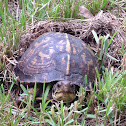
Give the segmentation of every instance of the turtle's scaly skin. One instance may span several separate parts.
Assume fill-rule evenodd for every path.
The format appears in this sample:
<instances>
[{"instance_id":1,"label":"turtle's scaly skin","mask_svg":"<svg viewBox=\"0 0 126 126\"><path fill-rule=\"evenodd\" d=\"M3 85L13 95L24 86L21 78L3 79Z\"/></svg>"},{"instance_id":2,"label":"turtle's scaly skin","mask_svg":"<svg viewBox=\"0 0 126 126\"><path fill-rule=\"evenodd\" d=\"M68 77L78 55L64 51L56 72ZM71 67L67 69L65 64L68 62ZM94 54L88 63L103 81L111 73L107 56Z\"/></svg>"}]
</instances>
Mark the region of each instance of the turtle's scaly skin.
<instances>
[{"instance_id":1,"label":"turtle's scaly skin","mask_svg":"<svg viewBox=\"0 0 126 126\"><path fill-rule=\"evenodd\" d=\"M22 83L33 83L35 82L40 83L58 81L68 81L72 82L76 85L84 84L84 78L86 74L88 82L93 82L95 78L95 68L97 65L97 59L89 48L82 40L71 35L65 33L53 32L49 32L44 34L35 40L26 51L21 58L18 63L15 69L15 72L16 76L19 76L19 81ZM87 88L88 86L88 84L87 83ZM63 82L62 85L64 85Z\"/></svg>"}]
</instances>

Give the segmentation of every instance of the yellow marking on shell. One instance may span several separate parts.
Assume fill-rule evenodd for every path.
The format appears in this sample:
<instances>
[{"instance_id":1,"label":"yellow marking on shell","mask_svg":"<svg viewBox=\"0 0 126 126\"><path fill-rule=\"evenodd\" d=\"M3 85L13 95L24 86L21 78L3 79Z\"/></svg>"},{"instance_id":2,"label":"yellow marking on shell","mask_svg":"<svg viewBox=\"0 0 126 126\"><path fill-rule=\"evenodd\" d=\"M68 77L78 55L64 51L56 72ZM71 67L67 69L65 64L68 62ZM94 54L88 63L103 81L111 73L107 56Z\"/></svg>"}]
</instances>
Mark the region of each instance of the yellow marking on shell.
<instances>
[{"instance_id":1,"label":"yellow marking on shell","mask_svg":"<svg viewBox=\"0 0 126 126\"><path fill-rule=\"evenodd\" d=\"M32 62L33 67L36 63L37 59L37 57L34 57L34 60L33 58Z\"/></svg>"},{"instance_id":2,"label":"yellow marking on shell","mask_svg":"<svg viewBox=\"0 0 126 126\"><path fill-rule=\"evenodd\" d=\"M81 56L81 57L84 63L85 61L85 55L84 52Z\"/></svg>"},{"instance_id":3,"label":"yellow marking on shell","mask_svg":"<svg viewBox=\"0 0 126 126\"><path fill-rule=\"evenodd\" d=\"M63 44L63 40L61 40L57 43L62 44Z\"/></svg>"},{"instance_id":4,"label":"yellow marking on shell","mask_svg":"<svg viewBox=\"0 0 126 126\"><path fill-rule=\"evenodd\" d=\"M46 57L44 58L50 58L50 55L42 53L43 52L39 52L39 56L42 58Z\"/></svg>"},{"instance_id":5,"label":"yellow marking on shell","mask_svg":"<svg viewBox=\"0 0 126 126\"><path fill-rule=\"evenodd\" d=\"M68 75L70 71L70 55L68 53L68 59L67 64L66 75Z\"/></svg>"},{"instance_id":6,"label":"yellow marking on shell","mask_svg":"<svg viewBox=\"0 0 126 126\"><path fill-rule=\"evenodd\" d=\"M88 67L88 72L90 70L90 66L93 66L93 60L92 59L87 63Z\"/></svg>"},{"instance_id":7,"label":"yellow marking on shell","mask_svg":"<svg viewBox=\"0 0 126 126\"><path fill-rule=\"evenodd\" d=\"M65 64L65 58L63 56L62 60L62 64Z\"/></svg>"},{"instance_id":8,"label":"yellow marking on shell","mask_svg":"<svg viewBox=\"0 0 126 126\"><path fill-rule=\"evenodd\" d=\"M72 64L71 62L72 67L75 67L75 60L72 60Z\"/></svg>"},{"instance_id":9,"label":"yellow marking on shell","mask_svg":"<svg viewBox=\"0 0 126 126\"><path fill-rule=\"evenodd\" d=\"M63 39L62 41L61 39L56 47L59 48L59 51L63 51L64 45ZM59 47L59 45L60 45L60 46Z\"/></svg>"},{"instance_id":10,"label":"yellow marking on shell","mask_svg":"<svg viewBox=\"0 0 126 126\"><path fill-rule=\"evenodd\" d=\"M36 49L41 43L36 42L34 45Z\"/></svg>"},{"instance_id":11,"label":"yellow marking on shell","mask_svg":"<svg viewBox=\"0 0 126 126\"><path fill-rule=\"evenodd\" d=\"M56 48L60 51L64 51L63 50L66 44L66 42L62 40L58 41L58 43L56 44Z\"/></svg>"},{"instance_id":12,"label":"yellow marking on shell","mask_svg":"<svg viewBox=\"0 0 126 126\"><path fill-rule=\"evenodd\" d=\"M71 43L72 48L73 47L75 47L77 46L73 43Z\"/></svg>"},{"instance_id":13,"label":"yellow marking on shell","mask_svg":"<svg viewBox=\"0 0 126 126\"><path fill-rule=\"evenodd\" d=\"M51 58L51 55L56 51L52 48L49 48L49 54Z\"/></svg>"},{"instance_id":14,"label":"yellow marking on shell","mask_svg":"<svg viewBox=\"0 0 126 126\"><path fill-rule=\"evenodd\" d=\"M73 47L73 54L77 54L77 49L76 51L75 47Z\"/></svg>"},{"instance_id":15,"label":"yellow marking on shell","mask_svg":"<svg viewBox=\"0 0 126 126\"><path fill-rule=\"evenodd\" d=\"M46 45L45 43L42 47L44 48L48 46L48 42Z\"/></svg>"},{"instance_id":16,"label":"yellow marking on shell","mask_svg":"<svg viewBox=\"0 0 126 126\"><path fill-rule=\"evenodd\" d=\"M45 54L41 52L39 52L39 56L41 57L41 61L43 64L44 58L48 58L46 59L50 58L50 55Z\"/></svg>"},{"instance_id":17,"label":"yellow marking on shell","mask_svg":"<svg viewBox=\"0 0 126 126\"><path fill-rule=\"evenodd\" d=\"M68 36L68 34L65 34L66 36L65 35L66 39L66 43L67 42L66 46L66 50L69 54L71 52L71 48L70 43Z\"/></svg>"},{"instance_id":18,"label":"yellow marking on shell","mask_svg":"<svg viewBox=\"0 0 126 126\"><path fill-rule=\"evenodd\" d=\"M37 59L37 57L33 57L35 58L29 63L28 63L26 68L24 69L23 70L23 71L25 74L38 73L38 72L35 66Z\"/></svg>"},{"instance_id":19,"label":"yellow marking on shell","mask_svg":"<svg viewBox=\"0 0 126 126\"><path fill-rule=\"evenodd\" d=\"M60 46L59 49L59 51L63 51L63 46Z\"/></svg>"},{"instance_id":20,"label":"yellow marking on shell","mask_svg":"<svg viewBox=\"0 0 126 126\"><path fill-rule=\"evenodd\" d=\"M82 43L82 44L85 50L86 48L91 54L92 55L94 56L93 50L92 52L89 46L88 48L85 43Z\"/></svg>"},{"instance_id":21,"label":"yellow marking on shell","mask_svg":"<svg viewBox=\"0 0 126 126\"><path fill-rule=\"evenodd\" d=\"M50 37L46 37L45 40L43 39L39 42L38 43L37 38L35 43L35 45L34 43L35 49L41 45L42 44L50 40L52 38ZM42 36L38 37L41 38L41 37ZM43 46L44 46L44 45L43 44Z\"/></svg>"},{"instance_id":22,"label":"yellow marking on shell","mask_svg":"<svg viewBox=\"0 0 126 126\"><path fill-rule=\"evenodd\" d=\"M63 51L64 46L62 45L64 45L63 40L60 40L59 42L60 46L59 47L59 51Z\"/></svg>"},{"instance_id":23,"label":"yellow marking on shell","mask_svg":"<svg viewBox=\"0 0 126 126\"><path fill-rule=\"evenodd\" d=\"M26 54L28 55L25 55L24 59L25 57L24 62L29 58L29 57L33 55L33 53L37 50L35 49L41 45L41 41L39 44L39 42L35 42L34 47L34 49L30 49L28 53Z\"/></svg>"},{"instance_id":24,"label":"yellow marking on shell","mask_svg":"<svg viewBox=\"0 0 126 126\"><path fill-rule=\"evenodd\" d=\"M83 47L86 48L87 48L85 43L82 43Z\"/></svg>"},{"instance_id":25,"label":"yellow marking on shell","mask_svg":"<svg viewBox=\"0 0 126 126\"><path fill-rule=\"evenodd\" d=\"M85 66L81 63L79 67L81 69L85 68L83 67Z\"/></svg>"}]
</instances>

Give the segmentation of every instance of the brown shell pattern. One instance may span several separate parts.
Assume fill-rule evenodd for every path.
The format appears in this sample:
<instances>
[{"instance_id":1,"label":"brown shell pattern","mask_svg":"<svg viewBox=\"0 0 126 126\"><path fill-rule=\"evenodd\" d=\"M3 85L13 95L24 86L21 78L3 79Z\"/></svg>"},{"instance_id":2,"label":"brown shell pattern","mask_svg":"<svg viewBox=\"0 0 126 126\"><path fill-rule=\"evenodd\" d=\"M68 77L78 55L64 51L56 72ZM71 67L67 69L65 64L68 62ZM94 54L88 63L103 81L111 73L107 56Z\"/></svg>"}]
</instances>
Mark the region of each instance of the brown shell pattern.
<instances>
[{"instance_id":1,"label":"brown shell pattern","mask_svg":"<svg viewBox=\"0 0 126 126\"><path fill-rule=\"evenodd\" d=\"M72 81L76 84L84 84L84 76L87 75L88 79L88 81L93 81L95 77L95 68L97 65L97 59L87 45L81 40L80 39L68 34L64 33L53 32L49 32L44 34L35 40L22 56L17 65L15 69L15 72L16 76L20 76L19 77L20 82L24 82L31 83L36 81L37 82L41 83L45 82L49 82L63 80L67 80Z\"/></svg>"}]
</instances>

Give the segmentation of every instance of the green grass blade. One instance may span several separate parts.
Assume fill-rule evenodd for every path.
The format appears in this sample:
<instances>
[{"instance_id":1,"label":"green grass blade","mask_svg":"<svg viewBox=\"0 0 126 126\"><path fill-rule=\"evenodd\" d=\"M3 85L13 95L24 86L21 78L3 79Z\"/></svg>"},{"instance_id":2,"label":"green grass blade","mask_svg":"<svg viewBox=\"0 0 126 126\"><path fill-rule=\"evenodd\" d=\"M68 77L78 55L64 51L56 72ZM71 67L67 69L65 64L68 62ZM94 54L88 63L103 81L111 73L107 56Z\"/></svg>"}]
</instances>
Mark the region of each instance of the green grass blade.
<instances>
[{"instance_id":1,"label":"green grass blade","mask_svg":"<svg viewBox=\"0 0 126 126\"><path fill-rule=\"evenodd\" d=\"M104 104L104 99L101 98L100 95L96 94L98 93L93 92L93 93L98 99L99 100L103 102Z\"/></svg>"},{"instance_id":2,"label":"green grass blade","mask_svg":"<svg viewBox=\"0 0 126 126\"><path fill-rule=\"evenodd\" d=\"M117 61L118 62L120 61L118 60L107 53L106 56L112 59L113 60Z\"/></svg>"},{"instance_id":3,"label":"green grass blade","mask_svg":"<svg viewBox=\"0 0 126 126\"><path fill-rule=\"evenodd\" d=\"M108 44L108 48L111 44L113 39L116 35L118 32L117 30L111 38Z\"/></svg>"},{"instance_id":4,"label":"green grass blade","mask_svg":"<svg viewBox=\"0 0 126 126\"><path fill-rule=\"evenodd\" d=\"M103 89L102 88L102 83L100 77L100 75L98 71L98 68L96 68L96 73L98 80L99 86L99 90Z\"/></svg>"},{"instance_id":5,"label":"green grass blade","mask_svg":"<svg viewBox=\"0 0 126 126\"><path fill-rule=\"evenodd\" d=\"M72 119L70 120L66 123L65 124L64 126L66 126L70 124L75 120Z\"/></svg>"},{"instance_id":6,"label":"green grass blade","mask_svg":"<svg viewBox=\"0 0 126 126\"><path fill-rule=\"evenodd\" d=\"M37 83L35 81L34 90L32 102L32 106L34 106L35 99L36 95L37 87Z\"/></svg>"},{"instance_id":7,"label":"green grass blade","mask_svg":"<svg viewBox=\"0 0 126 126\"><path fill-rule=\"evenodd\" d=\"M47 98L50 88L49 84L46 88L45 90L45 83L44 81L43 88L42 99L42 103L41 108L42 106L42 111L45 112L47 110L45 110L50 101L50 100L46 102Z\"/></svg>"},{"instance_id":8,"label":"green grass blade","mask_svg":"<svg viewBox=\"0 0 126 126\"><path fill-rule=\"evenodd\" d=\"M113 110L112 108L111 110L112 101L110 101L107 107L106 114L107 117Z\"/></svg>"},{"instance_id":9,"label":"green grass blade","mask_svg":"<svg viewBox=\"0 0 126 126\"><path fill-rule=\"evenodd\" d=\"M93 30L92 29L92 33L94 37L97 44L99 44L99 39L95 31Z\"/></svg>"},{"instance_id":10,"label":"green grass blade","mask_svg":"<svg viewBox=\"0 0 126 126\"><path fill-rule=\"evenodd\" d=\"M62 120L61 125L63 126L64 125L63 118L64 120L63 115L63 102L62 100L60 106L61 104L61 122Z\"/></svg>"}]
</instances>

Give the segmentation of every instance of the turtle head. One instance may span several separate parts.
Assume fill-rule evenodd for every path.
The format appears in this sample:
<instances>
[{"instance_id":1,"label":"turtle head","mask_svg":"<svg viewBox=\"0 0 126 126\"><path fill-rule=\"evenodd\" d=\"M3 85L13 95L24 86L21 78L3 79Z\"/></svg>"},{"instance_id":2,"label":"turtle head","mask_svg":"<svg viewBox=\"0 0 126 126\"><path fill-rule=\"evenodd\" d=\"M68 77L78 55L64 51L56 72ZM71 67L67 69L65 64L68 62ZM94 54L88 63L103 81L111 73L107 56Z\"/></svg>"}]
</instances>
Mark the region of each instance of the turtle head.
<instances>
[{"instance_id":1,"label":"turtle head","mask_svg":"<svg viewBox=\"0 0 126 126\"><path fill-rule=\"evenodd\" d=\"M52 95L53 99L59 101L63 100L63 102L72 102L76 97L76 91L77 93L76 85L70 81L60 81L56 83L53 87L52 91Z\"/></svg>"}]
</instances>

